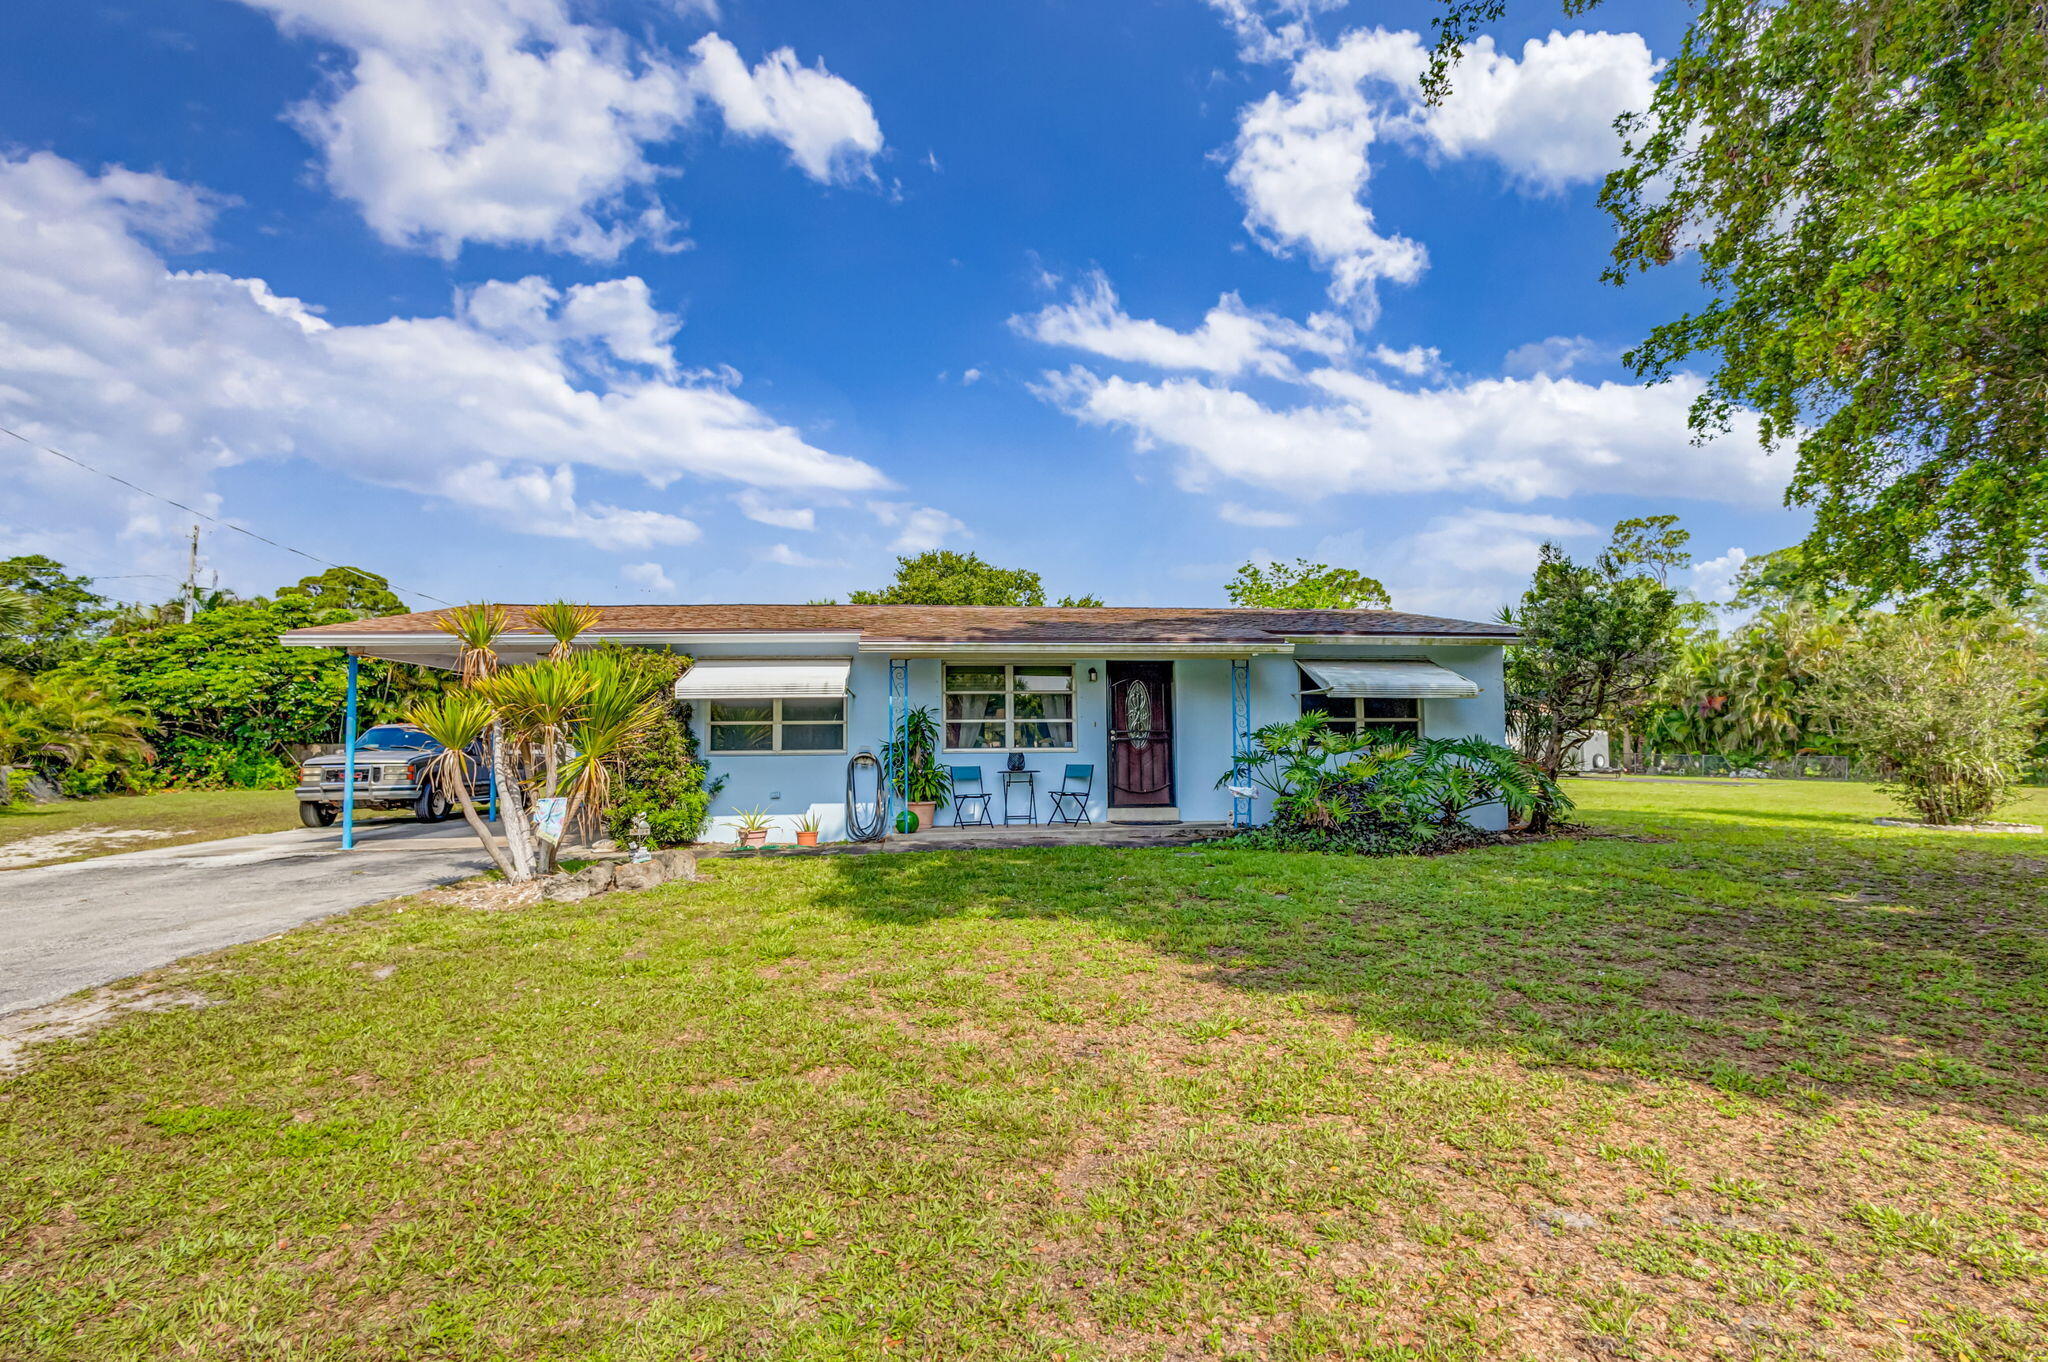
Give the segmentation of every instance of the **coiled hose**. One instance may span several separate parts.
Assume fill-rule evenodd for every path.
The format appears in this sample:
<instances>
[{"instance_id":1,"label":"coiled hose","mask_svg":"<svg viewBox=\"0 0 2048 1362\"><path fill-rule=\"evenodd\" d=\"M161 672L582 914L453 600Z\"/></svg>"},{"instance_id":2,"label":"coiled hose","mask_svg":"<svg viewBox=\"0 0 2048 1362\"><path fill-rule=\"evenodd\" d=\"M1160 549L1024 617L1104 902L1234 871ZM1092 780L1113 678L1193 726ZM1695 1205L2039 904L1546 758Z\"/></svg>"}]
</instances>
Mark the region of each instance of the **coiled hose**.
<instances>
[{"instance_id":1,"label":"coiled hose","mask_svg":"<svg viewBox=\"0 0 2048 1362\"><path fill-rule=\"evenodd\" d=\"M871 751L861 750L848 761L846 786L846 834L850 840L858 842L878 841L886 835L888 810L884 792L885 774L881 760ZM873 771L872 797L865 801L859 798L862 771ZM870 816L863 816L861 811L864 806L872 811Z\"/></svg>"}]
</instances>

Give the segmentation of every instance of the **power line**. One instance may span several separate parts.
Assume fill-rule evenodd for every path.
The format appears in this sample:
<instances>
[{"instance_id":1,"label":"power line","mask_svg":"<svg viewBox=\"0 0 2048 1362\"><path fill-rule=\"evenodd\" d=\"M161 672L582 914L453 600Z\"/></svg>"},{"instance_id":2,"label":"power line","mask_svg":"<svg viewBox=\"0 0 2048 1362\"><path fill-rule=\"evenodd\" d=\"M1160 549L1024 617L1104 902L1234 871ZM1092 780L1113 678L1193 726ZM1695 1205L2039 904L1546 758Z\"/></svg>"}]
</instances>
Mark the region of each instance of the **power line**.
<instances>
[{"instance_id":1,"label":"power line","mask_svg":"<svg viewBox=\"0 0 2048 1362\"><path fill-rule=\"evenodd\" d=\"M126 487L142 495L172 506L222 528L234 531L265 544L327 567L356 574L368 580L371 575L361 569L336 563L254 532L242 526L225 521L171 498L141 487L125 478L93 466L73 456L41 444L5 426L0 426L0 433L10 436L32 448ZM446 606L454 604L429 593L405 587L385 579L386 584L406 593Z\"/></svg>"}]
</instances>

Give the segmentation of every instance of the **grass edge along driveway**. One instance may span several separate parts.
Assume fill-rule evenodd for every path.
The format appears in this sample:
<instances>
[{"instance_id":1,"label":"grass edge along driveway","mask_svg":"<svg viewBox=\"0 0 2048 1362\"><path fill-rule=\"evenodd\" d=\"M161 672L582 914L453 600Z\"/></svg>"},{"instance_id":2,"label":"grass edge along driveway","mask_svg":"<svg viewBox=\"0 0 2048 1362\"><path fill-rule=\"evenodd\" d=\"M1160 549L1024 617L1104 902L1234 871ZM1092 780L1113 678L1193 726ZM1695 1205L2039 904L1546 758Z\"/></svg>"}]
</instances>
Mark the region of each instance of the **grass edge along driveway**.
<instances>
[{"instance_id":1,"label":"grass edge along driveway","mask_svg":"<svg viewBox=\"0 0 2048 1362\"><path fill-rule=\"evenodd\" d=\"M1686 787L1579 786L1601 837L1398 862L1197 850L1047 850L715 863L701 885L498 913L431 893L195 961L159 979L216 1005L133 1018L0 1086L0 1357L1152 1358L1855 1357L2019 1360L2048 1348L2048 943L2048 847L2034 839L1945 837L1870 827L1884 802L1858 786Z\"/></svg>"}]
</instances>

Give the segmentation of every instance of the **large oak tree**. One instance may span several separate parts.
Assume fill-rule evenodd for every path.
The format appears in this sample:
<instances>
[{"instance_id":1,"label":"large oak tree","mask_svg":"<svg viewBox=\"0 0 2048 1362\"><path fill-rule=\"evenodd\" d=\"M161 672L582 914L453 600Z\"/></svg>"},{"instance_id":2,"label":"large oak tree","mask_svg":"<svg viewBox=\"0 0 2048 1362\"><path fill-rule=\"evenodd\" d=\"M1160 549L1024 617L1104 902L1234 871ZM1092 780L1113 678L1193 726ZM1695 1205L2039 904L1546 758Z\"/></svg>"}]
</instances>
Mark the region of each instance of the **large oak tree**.
<instances>
[{"instance_id":1,"label":"large oak tree","mask_svg":"<svg viewBox=\"0 0 2048 1362\"><path fill-rule=\"evenodd\" d=\"M1701 308L1657 326L1627 358L1641 376L1658 381L1684 367L1704 369L1709 385L1691 412L1695 433L1712 434L1752 410L1768 443L1797 451L1787 500L1815 512L1801 564L1820 584L1852 586L1866 597L1991 593L2018 600L2048 565L2048 9L2037 0L1699 0L1676 55L1660 71L1651 108L1622 118L1626 160L1608 179L1601 199L1619 229L1607 277L1618 283L1641 271L1695 260L1707 297ZM1456 83L1462 46L1508 10L1508 0L1448 0L1428 87L1437 96ZM1564 0L1566 13L1585 13L1600 0Z\"/></svg>"}]
</instances>

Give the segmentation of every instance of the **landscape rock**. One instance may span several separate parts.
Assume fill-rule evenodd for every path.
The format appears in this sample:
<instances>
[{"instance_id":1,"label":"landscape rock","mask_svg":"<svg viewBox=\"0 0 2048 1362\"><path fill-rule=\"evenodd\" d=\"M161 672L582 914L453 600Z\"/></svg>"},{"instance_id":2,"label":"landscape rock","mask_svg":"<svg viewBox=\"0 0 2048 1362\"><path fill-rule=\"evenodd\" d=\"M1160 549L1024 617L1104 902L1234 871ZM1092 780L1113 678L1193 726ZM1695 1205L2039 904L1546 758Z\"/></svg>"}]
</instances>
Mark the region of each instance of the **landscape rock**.
<instances>
[{"instance_id":1,"label":"landscape rock","mask_svg":"<svg viewBox=\"0 0 2048 1362\"><path fill-rule=\"evenodd\" d=\"M616 867L608 864L596 864L576 872L551 876L545 883L542 893L543 899L556 902L578 902L591 896L609 891L614 887Z\"/></svg>"},{"instance_id":2,"label":"landscape rock","mask_svg":"<svg viewBox=\"0 0 2048 1362\"><path fill-rule=\"evenodd\" d=\"M698 877L696 853L690 847L664 849L653 854L653 862L662 866L667 879L695 881Z\"/></svg>"},{"instance_id":3,"label":"landscape rock","mask_svg":"<svg viewBox=\"0 0 2048 1362\"><path fill-rule=\"evenodd\" d=\"M660 859L637 863L629 862L614 867L610 887L616 891L632 891L649 889L657 886L670 877Z\"/></svg>"}]
</instances>

